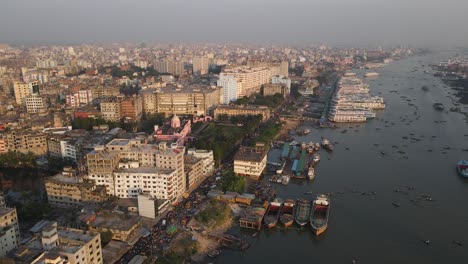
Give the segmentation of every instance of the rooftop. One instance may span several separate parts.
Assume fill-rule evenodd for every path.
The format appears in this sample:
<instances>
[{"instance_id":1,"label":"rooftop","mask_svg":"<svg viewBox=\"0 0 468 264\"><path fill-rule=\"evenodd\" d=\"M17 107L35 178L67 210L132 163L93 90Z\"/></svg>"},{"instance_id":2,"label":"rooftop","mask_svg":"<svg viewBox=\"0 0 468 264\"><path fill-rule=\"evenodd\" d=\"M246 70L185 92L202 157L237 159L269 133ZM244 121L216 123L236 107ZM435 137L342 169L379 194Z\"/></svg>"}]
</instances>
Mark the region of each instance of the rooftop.
<instances>
[{"instance_id":1,"label":"rooftop","mask_svg":"<svg viewBox=\"0 0 468 264\"><path fill-rule=\"evenodd\" d=\"M117 215L98 215L95 220L90 223L89 225L93 227L98 227L110 229L127 231L129 230L134 226L138 224L139 220L139 218L135 216L131 216L127 218L121 217Z\"/></svg>"},{"instance_id":2,"label":"rooftop","mask_svg":"<svg viewBox=\"0 0 468 264\"><path fill-rule=\"evenodd\" d=\"M265 156L266 156L266 152L264 151L256 150L253 148L249 148L243 147L239 149L239 151L235 154L234 159L235 160L248 161L253 161L258 162L262 161Z\"/></svg>"}]
</instances>

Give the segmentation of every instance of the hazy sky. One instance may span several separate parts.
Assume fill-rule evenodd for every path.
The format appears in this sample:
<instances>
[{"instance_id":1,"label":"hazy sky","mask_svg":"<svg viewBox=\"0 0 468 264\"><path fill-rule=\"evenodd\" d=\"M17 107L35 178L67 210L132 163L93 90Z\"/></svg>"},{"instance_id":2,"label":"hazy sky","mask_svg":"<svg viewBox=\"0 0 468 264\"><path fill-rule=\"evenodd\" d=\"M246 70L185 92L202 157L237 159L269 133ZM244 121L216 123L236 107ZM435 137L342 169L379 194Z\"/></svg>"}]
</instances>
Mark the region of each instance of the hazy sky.
<instances>
[{"instance_id":1,"label":"hazy sky","mask_svg":"<svg viewBox=\"0 0 468 264\"><path fill-rule=\"evenodd\" d=\"M468 0L283 0L103 0L0 0L0 42L17 43L65 43L126 41L131 42L249 42L297 43L326 43L334 45L342 44L346 45L411 44L468 45Z\"/></svg>"}]
</instances>

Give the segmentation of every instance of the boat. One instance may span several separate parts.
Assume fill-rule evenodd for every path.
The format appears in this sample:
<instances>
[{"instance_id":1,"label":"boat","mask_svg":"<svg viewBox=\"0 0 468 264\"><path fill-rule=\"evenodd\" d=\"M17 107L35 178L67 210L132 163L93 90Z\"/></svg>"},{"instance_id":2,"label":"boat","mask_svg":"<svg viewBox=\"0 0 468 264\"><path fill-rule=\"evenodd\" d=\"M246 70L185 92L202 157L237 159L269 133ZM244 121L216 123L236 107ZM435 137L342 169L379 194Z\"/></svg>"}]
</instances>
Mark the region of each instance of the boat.
<instances>
[{"instance_id":1,"label":"boat","mask_svg":"<svg viewBox=\"0 0 468 264\"><path fill-rule=\"evenodd\" d=\"M313 142L309 142L308 146L307 147L307 151L309 154L313 154L314 148L314 144Z\"/></svg>"},{"instance_id":2,"label":"boat","mask_svg":"<svg viewBox=\"0 0 468 264\"><path fill-rule=\"evenodd\" d=\"M301 149L304 150L305 150L307 145L306 144L304 141L302 144L301 142Z\"/></svg>"},{"instance_id":3,"label":"boat","mask_svg":"<svg viewBox=\"0 0 468 264\"><path fill-rule=\"evenodd\" d=\"M286 175L283 175L281 179L281 184L286 185L288 185L290 180L290 176Z\"/></svg>"},{"instance_id":4,"label":"boat","mask_svg":"<svg viewBox=\"0 0 468 264\"><path fill-rule=\"evenodd\" d=\"M272 202L271 201L266 212L263 220L265 225L269 228L272 228L276 226L278 222L279 217L282 207L282 203L278 200L276 200Z\"/></svg>"},{"instance_id":5,"label":"boat","mask_svg":"<svg viewBox=\"0 0 468 264\"><path fill-rule=\"evenodd\" d=\"M310 223L312 228L315 235L319 235L321 234L327 229L330 209L330 201L327 195L321 194L322 195L318 195L316 199L312 202L312 212L310 216Z\"/></svg>"},{"instance_id":6,"label":"boat","mask_svg":"<svg viewBox=\"0 0 468 264\"><path fill-rule=\"evenodd\" d=\"M379 73L375 72L369 72L367 73L366 74L365 72L364 77L375 77L379 75Z\"/></svg>"},{"instance_id":7,"label":"boat","mask_svg":"<svg viewBox=\"0 0 468 264\"><path fill-rule=\"evenodd\" d=\"M444 109L444 105L441 103L434 103L433 105L434 109L438 110L439 111L443 111Z\"/></svg>"},{"instance_id":8,"label":"boat","mask_svg":"<svg viewBox=\"0 0 468 264\"><path fill-rule=\"evenodd\" d=\"M210 258L214 258L218 256L220 253L220 251L215 249L212 250L207 253L207 254Z\"/></svg>"},{"instance_id":9,"label":"boat","mask_svg":"<svg viewBox=\"0 0 468 264\"><path fill-rule=\"evenodd\" d=\"M290 146L296 146L298 143L296 141L292 141L290 144Z\"/></svg>"},{"instance_id":10,"label":"boat","mask_svg":"<svg viewBox=\"0 0 468 264\"><path fill-rule=\"evenodd\" d=\"M468 161L464 160L461 160L457 162L457 171L460 175L466 178L468 178Z\"/></svg>"},{"instance_id":11,"label":"boat","mask_svg":"<svg viewBox=\"0 0 468 264\"><path fill-rule=\"evenodd\" d=\"M318 163L320 160L320 156L317 154L315 154L313 158L313 160L314 164Z\"/></svg>"},{"instance_id":12,"label":"boat","mask_svg":"<svg viewBox=\"0 0 468 264\"><path fill-rule=\"evenodd\" d=\"M315 143L314 147L314 151L318 151L320 149L320 145L317 141L317 143Z\"/></svg>"},{"instance_id":13,"label":"boat","mask_svg":"<svg viewBox=\"0 0 468 264\"><path fill-rule=\"evenodd\" d=\"M308 129L298 129L297 131L296 129L296 134L299 135L306 135L310 133L310 130Z\"/></svg>"},{"instance_id":14,"label":"boat","mask_svg":"<svg viewBox=\"0 0 468 264\"><path fill-rule=\"evenodd\" d=\"M309 221L310 214L311 210L311 206L310 201L301 199L303 200L299 200L296 202L295 211L295 221L298 225L302 227L306 225Z\"/></svg>"},{"instance_id":15,"label":"boat","mask_svg":"<svg viewBox=\"0 0 468 264\"><path fill-rule=\"evenodd\" d=\"M430 89L426 86L422 86L421 90L422 89L423 91L427 91Z\"/></svg>"},{"instance_id":16,"label":"boat","mask_svg":"<svg viewBox=\"0 0 468 264\"><path fill-rule=\"evenodd\" d=\"M282 174L285 166L286 164L286 162L283 162L280 168L276 170L277 175L278 174Z\"/></svg>"},{"instance_id":17,"label":"boat","mask_svg":"<svg viewBox=\"0 0 468 264\"><path fill-rule=\"evenodd\" d=\"M315 171L312 165L312 163L309 167L308 172L308 178L309 180L313 180L315 176Z\"/></svg>"},{"instance_id":18,"label":"boat","mask_svg":"<svg viewBox=\"0 0 468 264\"><path fill-rule=\"evenodd\" d=\"M293 224L294 220L294 215L295 201L290 199L289 199L285 201L281 211L279 220L285 227L289 227Z\"/></svg>"},{"instance_id":19,"label":"boat","mask_svg":"<svg viewBox=\"0 0 468 264\"><path fill-rule=\"evenodd\" d=\"M332 151L333 150L333 146L330 143L328 139L323 139L322 142L322 144L321 144L323 148L329 151Z\"/></svg>"}]
</instances>

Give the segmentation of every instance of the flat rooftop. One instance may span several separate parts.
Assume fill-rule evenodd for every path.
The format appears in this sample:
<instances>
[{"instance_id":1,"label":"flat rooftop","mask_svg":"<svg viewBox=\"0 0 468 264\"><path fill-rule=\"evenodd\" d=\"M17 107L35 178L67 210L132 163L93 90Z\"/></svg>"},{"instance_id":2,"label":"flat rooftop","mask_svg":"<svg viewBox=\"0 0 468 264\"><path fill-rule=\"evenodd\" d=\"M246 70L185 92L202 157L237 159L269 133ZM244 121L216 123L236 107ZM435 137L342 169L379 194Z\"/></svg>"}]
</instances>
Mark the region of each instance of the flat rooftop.
<instances>
[{"instance_id":1,"label":"flat rooftop","mask_svg":"<svg viewBox=\"0 0 468 264\"><path fill-rule=\"evenodd\" d=\"M127 231L131 229L134 225L138 224L139 220L139 218L135 216L131 216L127 218L120 217L119 215L112 215L108 216L98 215L95 220L90 223L89 225L93 227L98 227L111 229Z\"/></svg>"},{"instance_id":2,"label":"flat rooftop","mask_svg":"<svg viewBox=\"0 0 468 264\"><path fill-rule=\"evenodd\" d=\"M121 168L117 170L116 171L116 172L131 173L140 173L163 174L170 174L174 172L175 172L175 170L169 169L164 169L160 168L160 169L153 167L139 167L137 168Z\"/></svg>"}]
</instances>

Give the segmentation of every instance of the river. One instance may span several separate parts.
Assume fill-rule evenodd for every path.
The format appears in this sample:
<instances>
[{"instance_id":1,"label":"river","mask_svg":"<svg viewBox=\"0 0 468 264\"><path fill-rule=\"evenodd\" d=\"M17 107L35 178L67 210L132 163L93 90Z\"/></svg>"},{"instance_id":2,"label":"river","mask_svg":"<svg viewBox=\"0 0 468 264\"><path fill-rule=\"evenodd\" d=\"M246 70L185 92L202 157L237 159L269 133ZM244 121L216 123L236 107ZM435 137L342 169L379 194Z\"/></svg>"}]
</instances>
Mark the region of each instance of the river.
<instances>
[{"instance_id":1,"label":"river","mask_svg":"<svg viewBox=\"0 0 468 264\"><path fill-rule=\"evenodd\" d=\"M441 80L423 72L430 69L427 65L448 59L446 54L437 53L412 57L393 62L383 68L374 70L380 73L380 77L365 80L371 87L371 93L382 95L386 102L386 109L378 113L377 117L365 124L346 124L337 129L312 129L309 135L295 138L299 142L319 141L322 136L336 143L334 153L319 152L321 161L316 168L316 177L314 181L293 181L287 186L277 186L279 198L313 198L303 193L310 190L314 193L335 193L332 197L331 217L327 231L321 237L315 237L308 227L300 231L297 227L286 230L278 227L271 230L265 228L254 238L250 236L254 231L241 229L237 226L231 231L246 237L253 245L245 252L225 250L213 262L220 263L331 263L381 263L468 263L468 181L455 174L455 164L460 158L468 159L468 133L468 126L461 114L448 111L439 112L433 109L433 103L442 102L448 110L452 105L454 91L443 84ZM268 159L277 161L280 150L272 150ZM426 201L420 194L429 194L434 201ZM429 91L422 91L422 85L429 87ZM453 240L460 241L464 246L457 245ZM400 207L393 206L392 202L399 203ZM430 244L426 245L425 240L430 240Z\"/></svg>"}]
</instances>

